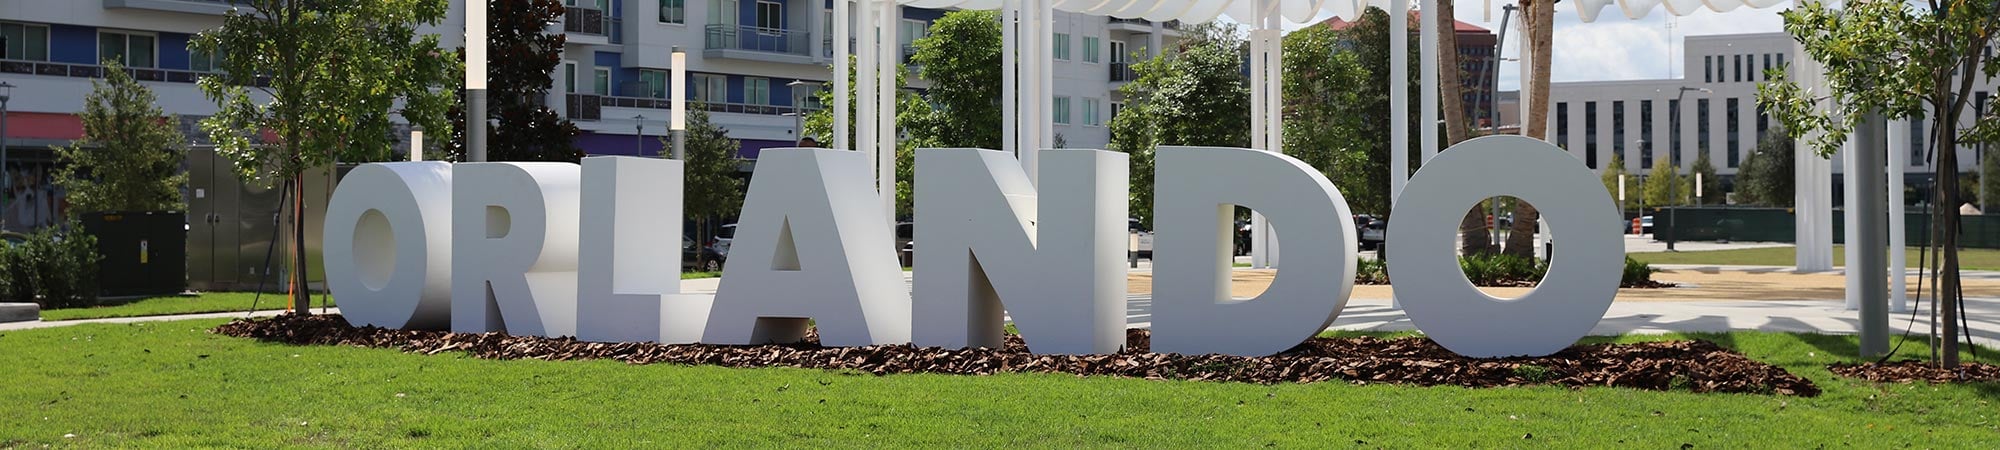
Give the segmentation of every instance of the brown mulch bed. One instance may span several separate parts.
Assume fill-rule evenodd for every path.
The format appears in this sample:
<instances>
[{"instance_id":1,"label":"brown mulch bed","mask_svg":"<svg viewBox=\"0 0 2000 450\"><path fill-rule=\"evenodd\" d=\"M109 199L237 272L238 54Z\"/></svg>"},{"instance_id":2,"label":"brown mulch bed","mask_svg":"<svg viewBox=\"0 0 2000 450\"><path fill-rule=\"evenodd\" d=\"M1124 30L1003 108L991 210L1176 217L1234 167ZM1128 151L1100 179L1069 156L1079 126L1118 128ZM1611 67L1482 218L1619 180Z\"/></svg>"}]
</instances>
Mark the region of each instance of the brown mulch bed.
<instances>
[{"instance_id":1,"label":"brown mulch bed","mask_svg":"<svg viewBox=\"0 0 2000 450\"><path fill-rule=\"evenodd\" d=\"M340 315L283 316L257 320L242 319L216 327L214 333L290 344L341 345L397 349L412 353L466 352L477 358L562 360L613 359L635 364L671 363L733 367L791 367L857 371L880 375L903 373L934 373L980 375L999 373L1064 373L1087 376L1259 383L1342 381L1358 384L1381 383L1435 386L1493 387L1530 385L1605 386L1660 390L1817 396L1821 391L1811 381L1705 341L1688 341L1579 345L1547 357L1482 359L1461 357L1424 338L1314 338L1278 355L1259 357L1149 353L1149 330L1129 330L1127 351L1109 355L1032 355L1019 335L1009 335L1003 349L948 349L902 345L854 347L821 347L814 336L795 344L744 346L582 342L571 338L551 338L352 327Z\"/></svg>"},{"instance_id":2,"label":"brown mulch bed","mask_svg":"<svg viewBox=\"0 0 2000 450\"><path fill-rule=\"evenodd\" d=\"M1888 382L1905 383L1916 381L1926 381L1936 383L1961 383L2000 382L2000 365L1980 363L1967 363L1952 369L1939 368L1927 362L1918 360L1905 360L1896 362L1855 364L1849 363L1838 363L1829 365L1828 369L1836 375L1878 382Z\"/></svg>"},{"instance_id":3,"label":"brown mulch bed","mask_svg":"<svg viewBox=\"0 0 2000 450\"><path fill-rule=\"evenodd\" d=\"M1678 287L1676 283L1647 280L1642 282L1634 283L1621 283L1620 289L1661 289ZM1532 288L1539 283L1534 280L1513 280L1475 286L1480 287L1509 287ZM1391 285L1386 277L1379 278L1357 276L1355 285Z\"/></svg>"}]
</instances>

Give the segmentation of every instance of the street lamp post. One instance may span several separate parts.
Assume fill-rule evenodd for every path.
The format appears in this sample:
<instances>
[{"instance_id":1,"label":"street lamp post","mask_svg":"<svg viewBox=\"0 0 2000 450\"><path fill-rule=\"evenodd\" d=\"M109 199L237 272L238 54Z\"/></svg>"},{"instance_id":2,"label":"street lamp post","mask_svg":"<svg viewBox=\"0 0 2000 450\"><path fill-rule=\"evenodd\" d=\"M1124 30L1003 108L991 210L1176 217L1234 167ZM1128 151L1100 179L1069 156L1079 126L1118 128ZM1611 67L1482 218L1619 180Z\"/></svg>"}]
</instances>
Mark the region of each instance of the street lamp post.
<instances>
[{"instance_id":1,"label":"street lamp post","mask_svg":"<svg viewBox=\"0 0 2000 450\"><path fill-rule=\"evenodd\" d=\"M7 104L11 97L11 90L15 87L4 81L0 81L0 189L11 189L11 170L7 169L8 140L7 135L7 120L9 113ZM5 204L4 193L0 193L0 211L4 211ZM0 214L0 227L5 227L4 214Z\"/></svg>"},{"instance_id":2,"label":"street lamp post","mask_svg":"<svg viewBox=\"0 0 2000 450\"><path fill-rule=\"evenodd\" d=\"M643 129L645 119L643 115L635 115L633 118L635 122L635 156L644 156Z\"/></svg>"},{"instance_id":3,"label":"street lamp post","mask_svg":"<svg viewBox=\"0 0 2000 450\"><path fill-rule=\"evenodd\" d=\"M670 116L668 126L671 137L671 154L673 160L685 160L686 94L686 53L678 46L673 46L671 52L671 71Z\"/></svg>"},{"instance_id":4,"label":"street lamp post","mask_svg":"<svg viewBox=\"0 0 2000 450\"><path fill-rule=\"evenodd\" d=\"M794 139L795 144L802 141L805 137L803 133L803 119L805 111L803 104L802 87L809 84L802 80L796 80L788 83L786 83L791 97L792 114L795 118Z\"/></svg>"},{"instance_id":5,"label":"street lamp post","mask_svg":"<svg viewBox=\"0 0 2000 450\"><path fill-rule=\"evenodd\" d=\"M467 162L487 162L487 110L486 106L487 72L487 0L475 0L467 2L465 56L466 122Z\"/></svg>"},{"instance_id":6,"label":"street lamp post","mask_svg":"<svg viewBox=\"0 0 2000 450\"><path fill-rule=\"evenodd\" d=\"M1679 122L1683 109L1679 107L1683 102L1686 93L1692 91L1706 93L1712 93L1711 89L1683 86L1678 89L1676 99L1672 102L1673 110L1670 119L1670 133L1676 133L1680 132ZM1681 170L1680 163L1681 148L1671 148L1671 163L1673 167L1672 172L1676 175L1675 179L1670 179L1668 197L1670 199L1678 199L1678 176ZM1677 218L1677 209L1669 209L1668 225L1663 229L1668 230L1667 237L1663 240L1666 244L1668 251L1676 251L1675 247L1677 222L1673 219ZM1660 225L1656 223L1656 228Z\"/></svg>"}]
</instances>

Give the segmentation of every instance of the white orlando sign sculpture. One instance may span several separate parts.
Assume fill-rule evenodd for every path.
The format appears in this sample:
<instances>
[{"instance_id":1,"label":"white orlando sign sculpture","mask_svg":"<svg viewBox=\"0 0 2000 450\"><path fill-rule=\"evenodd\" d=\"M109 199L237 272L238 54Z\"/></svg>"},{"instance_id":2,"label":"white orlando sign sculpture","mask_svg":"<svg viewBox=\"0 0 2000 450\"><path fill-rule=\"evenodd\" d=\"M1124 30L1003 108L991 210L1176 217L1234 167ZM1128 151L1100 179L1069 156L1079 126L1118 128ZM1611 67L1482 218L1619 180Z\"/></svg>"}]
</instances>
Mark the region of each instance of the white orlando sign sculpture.
<instances>
[{"instance_id":1,"label":"white orlando sign sculpture","mask_svg":"<svg viewBox=\"0 0 2000 450\"><path fill-rule=\"evenodd\" d=\"M680 293L683 166L678 160L590 156L582 164L397 162L362 165L343 178L327 211L325 269L347 319L357 326L576 337L585 341L744 344L796 341L814 320L824 346L903 344L949 347L998 347L1009 318L1036 353L1108 354L1122 349L1126 324L1127 156L1102 150L1045 150L1039 190L1009 153L972 149L925 149L917 152L914 293L905 289L889 222L864 153L824 149L772 149L762 154L742 211L729 265L714 296ZM1497 135L1461 143L1423 166L1394 205L1387 258L1395 292L1415 326L1448 349L1473 357L1551 354L1573 343L1603 318L1620 282L1624 246L1611 225L1618 211L1594 174L1569 154L1543 141ZM1281 352L1324 330L1344 308L1354 284L1356 235L1344 197L1316 169L1279 153L1232 148L1161 147L1157 152L1155 277L1151 349L1159 353L1265 355ZM1534 203L1564 239L1542 283L1521 299L1497 299L1482 294L1463 277L1453 248L1460 216L1478 200L1504 194ZM1233 299L1228 295L1233 208L1239 204L1264 214L1284 238L1286 261L1266 291L1253 299Z\"/></svg>"}]
</instances>

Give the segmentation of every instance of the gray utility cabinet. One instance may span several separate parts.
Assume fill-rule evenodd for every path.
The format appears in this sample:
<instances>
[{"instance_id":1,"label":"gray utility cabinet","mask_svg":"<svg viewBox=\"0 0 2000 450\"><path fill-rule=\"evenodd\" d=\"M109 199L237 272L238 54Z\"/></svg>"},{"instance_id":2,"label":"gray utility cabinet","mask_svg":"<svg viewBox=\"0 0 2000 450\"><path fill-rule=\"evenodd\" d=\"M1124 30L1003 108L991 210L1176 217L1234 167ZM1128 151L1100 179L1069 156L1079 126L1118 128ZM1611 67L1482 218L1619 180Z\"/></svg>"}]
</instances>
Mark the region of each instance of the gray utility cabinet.
<instances>
[{"instance_id":1,"label":"gray utility cabinet","mask_svg":"<svg viewBox=\"0 0 2000 450\"><path fill-rule=\"evenodd\" d=\"M216 153L212 147L191 147L187 155L188 187L184 195L188 205L187 221L188 288L200 291L245 291L257 289L261 283L265 291L282 291L286 280L291 236L289 214L282 214L282 182L268 188L261 183L247 182L236 175L232 161ZM308 171L305 190L309 278L317 283L323 279L320 254L320 233L323 228L324 212L334 180L329 169Z\"/></svg>"}]
</instances>

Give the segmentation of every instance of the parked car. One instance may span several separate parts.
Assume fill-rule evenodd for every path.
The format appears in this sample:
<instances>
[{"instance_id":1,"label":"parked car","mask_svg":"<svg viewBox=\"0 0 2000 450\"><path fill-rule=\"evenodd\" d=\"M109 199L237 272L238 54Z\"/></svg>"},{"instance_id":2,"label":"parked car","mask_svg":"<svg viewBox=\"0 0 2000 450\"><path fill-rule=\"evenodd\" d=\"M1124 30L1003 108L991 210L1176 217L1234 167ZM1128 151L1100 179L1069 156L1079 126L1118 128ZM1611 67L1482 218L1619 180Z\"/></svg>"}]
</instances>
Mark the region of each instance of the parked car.
<instances>
[{"instance_id":1,"label":"parked car","mask_svg":"<svg viewBox=\"0 0 2000 450\"><path fill-rule=\"evenodd\" d=\"M1141 258L1150 258L1152 253L1154 240L1154 233L1145 227L1143 222L1138 218L1132 217L1128 219L1128 232L1137 236L1137 248L1132 250L1137 252Z\"/></svg>"},{"instance_id":2,"label":"parked car","mask_svg":"<svg viewBox=\"0 0 2000 450\"><path fill-rule=\"evenodd\" d=\"M717 231L716 235L712 237L707 246L709 250L726 259L730 249L734 234L737 228L737 224L733 223L729 223L721 226Z\"/></svg>"},{"instance_id":3,"label":"parked car","mask_svg":"<svg viewBox=\"0 0 2000 450\"><path fill-rule=\"evenodd\" d=\"M1650 234L1654 233L1654 217L1649 215L1640 217L1641 231L1642 234Z\"/></svg>"},{"instance_id":4,"label":"parked car","mask_svg":"<svg viewBox=\"0 0 2000 450\"><path fill-rule=\"evenodd\" d=\"M1367 217L1368 221L1364 224L1357 220L1358 243L1361 250L1380 250L1385 241L1387 222L1387 218L1376 218L1365 216L1356 217Z\"/></svg>"},{"instance_id":5,"label":"parked car","mask_svg":"<svg viewBox=\"0 0 2000 450\"><path fill-rule=\"evenodd\" d=\"M896 223L894 248L896 249L899 262L906 267L912 266L914 257L913 234L913 223L908 221L900 221Z\"/></svg>"},{"instance_id":6,"label":"parked car","mask_svg":"<svg viewBox=\"0 0 2000 450\"><path fill-rule=\"evenodd\" d=\"M682 269L709 272L720 272L727 259L722 255L715 252L713 246L705 246L699 245L691 237L683 236L682 253Z\"/></svg>"}]
</instances>

